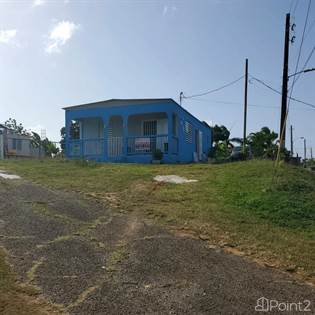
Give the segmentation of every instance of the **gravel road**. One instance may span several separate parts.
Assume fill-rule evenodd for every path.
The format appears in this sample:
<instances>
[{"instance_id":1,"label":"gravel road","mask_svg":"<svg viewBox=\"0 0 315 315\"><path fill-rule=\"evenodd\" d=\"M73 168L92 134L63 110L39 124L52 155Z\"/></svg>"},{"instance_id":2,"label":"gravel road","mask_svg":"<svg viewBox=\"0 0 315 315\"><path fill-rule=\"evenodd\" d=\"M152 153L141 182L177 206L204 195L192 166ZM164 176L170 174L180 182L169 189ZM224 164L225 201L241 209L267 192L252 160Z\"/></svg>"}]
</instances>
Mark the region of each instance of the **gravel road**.
<instances>
[{"instance_id":1,"label":"gravel road","mask_svg":"<svg viewBox=\"0 0 315 315\"><path fill-rule=\"evenodd\" d=\"M40 289L44 298L52 303L60 304L66 313L75 314L208 314L255 314L255 307L257 299L264 297L282 302L302 302L304 307L310 301L310 311L305 314L315 314L315 290L311 286L298 282L287 274L268 268L264 268L244 258L227 253L221 249L208 247L207 242L176 234L154 224L147 219L128 213L120 213L92 200L85 200L75 194L53 190L22 180L10 180L0 179L0 245L6 248L9 254L9 260L17 274L19 281L35 285ZM304 314L294 310L287 312L272 311L267 314Z\"/></svg>"}]
</instances>

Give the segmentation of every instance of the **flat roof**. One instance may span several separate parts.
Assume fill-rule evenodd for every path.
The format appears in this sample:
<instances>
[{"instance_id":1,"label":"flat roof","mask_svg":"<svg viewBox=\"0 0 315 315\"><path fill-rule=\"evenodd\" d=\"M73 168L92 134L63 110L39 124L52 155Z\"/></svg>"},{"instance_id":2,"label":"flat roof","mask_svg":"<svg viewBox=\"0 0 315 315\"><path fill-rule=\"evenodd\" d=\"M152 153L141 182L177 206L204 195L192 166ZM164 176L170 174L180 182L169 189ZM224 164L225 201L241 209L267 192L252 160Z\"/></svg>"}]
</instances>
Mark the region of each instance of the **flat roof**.
<instances>
[{"instance_id":1,"label":"flat roof","mask_svg":"<svg viewBox=\"0 0 315 315\"><path fill-rule=\"evenodd\" d=\"M160 101L174 102L176 103L173 99L169 98L145 98L141 99L112 99L83 104L64 107L63 108L64 110L73 109L95 108L101 108L121 106L137 105L152 104L162 102Z\"/></svg>"},{"instance_id":2,"label":"flat roof","mask_svg":"<svg viewBox=\"0 0 315 315\"><path fill-rule=\"evenodd\" d=\"M79 109L100 108L104 108L117 107L133 105L148 105L156 103L159 103L163 101L166 102L172 102L176 104L178 106L184 111L190 115L190 116L206 126L211 129L211 128L205 121L201 121L184 108L171 98L140 98L138 99L112 99L83 104L64 107L62 108L65 110Z\"/></svg>"}]
</instances>

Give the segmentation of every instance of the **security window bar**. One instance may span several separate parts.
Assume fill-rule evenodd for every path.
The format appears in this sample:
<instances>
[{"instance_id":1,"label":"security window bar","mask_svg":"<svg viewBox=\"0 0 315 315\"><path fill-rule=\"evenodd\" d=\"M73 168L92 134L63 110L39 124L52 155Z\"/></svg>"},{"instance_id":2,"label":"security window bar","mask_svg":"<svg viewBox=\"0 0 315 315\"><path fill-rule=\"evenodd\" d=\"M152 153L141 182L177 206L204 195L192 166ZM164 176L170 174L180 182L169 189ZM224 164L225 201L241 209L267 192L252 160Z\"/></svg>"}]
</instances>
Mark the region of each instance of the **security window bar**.
<instances>
[{"instance_id":1,"label":"security window bar","mask_svg":"<svg viewBox=\"0 0 315 315\"><path fill-rule=\"evenodd\" d=\"M192 125L189 122L185 121L184 128L185 137L185 141L188 143L192 143L193 133L192 129Z\"/></svg>"},{"instance_id":2,"label":"security window bar","mask_svg":"<svg viewBox=\"0 0 315 315\"><path fill-rule=\"evenodd\" d=\"M146 136L153 136L157 135L157 121L155 120L151 120L153 121L143 121L143 135Z\"/></svg>"}]
</instances>

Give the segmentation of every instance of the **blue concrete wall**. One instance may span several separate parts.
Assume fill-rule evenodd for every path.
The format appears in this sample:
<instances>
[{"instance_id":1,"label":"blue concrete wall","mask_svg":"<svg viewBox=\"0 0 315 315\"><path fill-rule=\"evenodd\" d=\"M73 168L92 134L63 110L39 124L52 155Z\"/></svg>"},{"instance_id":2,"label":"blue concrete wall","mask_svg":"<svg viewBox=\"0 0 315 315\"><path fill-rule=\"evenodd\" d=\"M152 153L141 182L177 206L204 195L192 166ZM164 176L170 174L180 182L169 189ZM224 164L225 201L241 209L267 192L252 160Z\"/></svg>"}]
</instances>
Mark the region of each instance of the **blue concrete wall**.
<instances>
[{"instance_id":1,"label":"blue concrete wall","mask_svg":"<svg viewBox=\"0 0 315 315\"><path fill-rule=\"evenodd\" d=\"M71 157L68 155L69 149L69 133L71 120L77 120L87 118L102 118L104 125L104 138L107 139L108 126L110 116L119 115L123 118L123 133L125 140L128 135L128 116L137 114L152 113L157 113L166 112L168 119L169 150L167 154L164 153L163 162L168 163L186 163L193 162L193 159L196 146L195 137L195 129L202 131L202 150L205 157L212 145L211 130L208 126L201 122L178 104L174 101L170 100L152 104L134 105L105 108L100 107L96 108L74 108L76 109L67 108L65 112L66 128L66 156ZM96 159L100 161L115 161L141 163L150 163L152 159L151 154L131 155L127 155L126 149L128 145L124 145L124 151L123 156L112 160L108 159L107 154L107 145L104 145L104 156ZM172 116L174 112L178 117L178 154L173 154L172 142L171 140L173 129L173 121ZM193 133L192 136L192 143L188 143L185 139L184 126L186 120L191 124Z\"/></svg>"}]
</instances>

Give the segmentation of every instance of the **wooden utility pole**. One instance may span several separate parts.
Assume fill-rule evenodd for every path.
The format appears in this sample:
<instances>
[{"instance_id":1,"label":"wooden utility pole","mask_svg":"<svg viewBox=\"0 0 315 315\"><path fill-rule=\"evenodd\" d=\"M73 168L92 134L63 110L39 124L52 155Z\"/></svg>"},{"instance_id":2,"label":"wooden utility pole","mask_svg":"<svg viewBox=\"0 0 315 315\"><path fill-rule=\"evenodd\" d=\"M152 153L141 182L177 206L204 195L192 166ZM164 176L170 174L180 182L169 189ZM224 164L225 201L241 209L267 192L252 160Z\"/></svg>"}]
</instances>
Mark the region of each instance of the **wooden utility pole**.
<instances>
[{"instance_id":1,"label":"wooden utility pole","mask_svg":"<svg viewBox=\"0 0 315 315\"><path fill-rule=\"evenodd\" d=\"M247 103L248 85L248 60L246 57L245 64L245 84L244 101L244 119L243 136L243 153L245 154L246 147L247 125Z\"/></svg>"},{"instance_id":2,"label":"wooden utility pole","mask_svg":"<svg viewBox=\"0 0 315 315\"><path fill-rule=\"evenodd\" d=\"M291 124L290 129L290 136L291 150L291 155L293 158L294 153L293 144L293 127Z\"/></svg>"},{"instance_id":3,"label":"wooden utility pole","mask_svg":"<svg viewBox=\"0 0 315 315\"><path fill-rule=\"evenodd\" d=\"M288 83L288 67L289 57L290 27L290 13L289 13L287 14L286 15L285 34L284 55L283 73L282 90L282 96L281 111L280 132L280 148L283 149L285 148L286 130L287 103Z\"/></svg>"},{"instance_id":4,"label":"wooden utility pole","mask_svg":"<svg viewBox=\"0 0 315 315\"><path fill-rule=\"evenodd\" d=\"M306 138L304 138L304 166L306 166L306 160L307 152L306 149L307 151L306 146Z\"/></svg>"}]
</instances>

